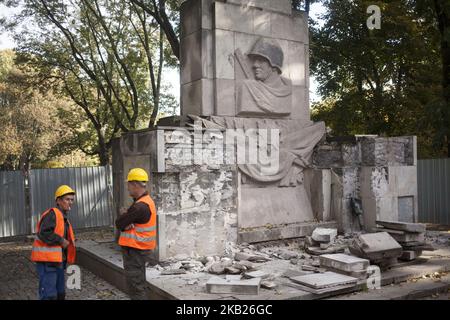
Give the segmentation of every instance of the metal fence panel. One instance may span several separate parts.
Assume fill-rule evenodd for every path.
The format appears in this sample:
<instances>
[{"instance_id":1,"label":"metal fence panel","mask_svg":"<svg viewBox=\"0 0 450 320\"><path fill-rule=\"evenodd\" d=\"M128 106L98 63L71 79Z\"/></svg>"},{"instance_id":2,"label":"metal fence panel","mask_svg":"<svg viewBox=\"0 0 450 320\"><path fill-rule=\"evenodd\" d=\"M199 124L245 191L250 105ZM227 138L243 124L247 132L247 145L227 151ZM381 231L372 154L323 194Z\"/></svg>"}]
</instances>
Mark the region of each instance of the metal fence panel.
<instances>
[{"instance_id":1,"label":"metal fence panel","mask_svg":"<svg viewBox=\"0 0 450 320\"><path fill-rule=\"evenodd\" d=\"M25 235L29 230L26 212L24 178L22 172L18 171L10 171L6 172L0 172L0 238L12 236Z\"/></svg>"},{"instance_id":2,"label":"metal fence panel","mask_svg":"<svg viewBox=\"0 0 450 320\"><path fill-rule=\"evenodd\" d=\"M450 225L450 159L432 159L428 160L418 160L418 195L419 217L419 222Z\"/></svg>"},{"instance_id":3,"label":"metal fence panel","mask_svg":"<svg viewBox=\"0 0 450 320\"><path fill-rule=\"evenodd\" d=\"M33 232L35 230L40 214L50 207L54 206L54 193L57 187L63 184L69 185L77 192L75 204L69 214L69 218L74 228L82 228L108 226L112 225L112 212L110 204L110 188L107 175L110 175L110 171L105 167L85 167L81 168L45 169L30 170L31 203Z\"/></svg>"}]
</instances>

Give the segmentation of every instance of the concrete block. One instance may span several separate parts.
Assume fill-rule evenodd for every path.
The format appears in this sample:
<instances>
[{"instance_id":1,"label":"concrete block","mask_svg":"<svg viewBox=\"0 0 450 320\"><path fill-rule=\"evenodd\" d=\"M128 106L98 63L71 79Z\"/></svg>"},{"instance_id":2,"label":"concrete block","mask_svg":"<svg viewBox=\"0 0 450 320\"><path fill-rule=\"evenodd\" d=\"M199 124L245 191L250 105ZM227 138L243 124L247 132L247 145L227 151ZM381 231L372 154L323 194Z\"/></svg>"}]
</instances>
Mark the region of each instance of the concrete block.
<instances>
[{"instance_id":1,"label":"concrete block","mask_svg":"<svg viewBox=\"0 0 450 320\"><path fill-rule=\"evenodd\" d=\"M264 9L263 12L266 10L275 11L290 15L292 12L291 0L257 0L229 0L226 2L241 5L242 5ZM258 10L256 11L260 11L262 10Z\"/></svg>"},{"instance_id":2,"label":"concrete block","mask_svg":"<svg viewBox=\"0 0 450 320\"><path fill-rule=\"evenodd\" d=\"M351 253L357 256L368 259L372 261L389 258L396 258L400 256L402 252L402 248L400 244L390 235L386 232L375 233L363 234L359 235L355 240L352 246L349 247Z\"/></svg>"},{"instance_id":3,"label":"concrete block","mask_svg":"<svg viewBox=\"0 0 450 320\"><path fill-rule=\"evenodd\" d=\"M215 89L214 100L216 109L214 114L221 116L235 116L236 112L236 95L235 80L217 79L215 81Z\"/></svg>"},{"instance_id":4,"label":"concrete block","mask_svg":"<svg viewBox=\"0 0 450 320\"><path fill-rule=\"evenodd\" d=\"M234 80L235 72L234 67L235 69L234 49L235 51L235 37L234 32L223 30L217 29L214 34L215 36L215 49L214 53L215 57L214 64L215 62L215 72L214 77L220 79L229 79Z\"/></svg>"},{"instance_id":5,"label":"concrete block","mask_svg":"<svg viewBox=\"0 0 450 320\"><path fill-rule=\"evenodd\" d=\"M370 261L366 259L363 259L356 257L344 254L326 254L320 256L320 262L321 266L325 267L329 267L348 272L366 270L370 263Z\"/></svg>"},{"instance_id":6,"label":"concrete block","mask_svg":"<svg viewBox=\"0 0 450 320\"><path fill-rule=\"evenodd\" d=\"M422 243L426 240L425 239L424 233L406 233L402 234L391 234L392 237L397 241L401 243L417 242Z\"/></svg>"},{"instance_id":7,"label":"concrete block","mask_svg":"<svg viewBox=\"0 0 450 320\"><path fill-rule=\"evenodd\" d=\"M251 7L247 7L239 6L227 3L215 2L214 4L215 24L215 28L224 30L235 31L251 34L254 34L253 9Z\"/></svg>"},{"instance_id":8,"label":"concrete block","mask_svg":"<svg viewBox=\"0 0 450 320\"><path fill-rule=\"evenodd\" d=\"M181 28L180 37L182 38L192 33L201 29L206 29L210 30L212 27L212 4L214 0L189 0L182 2L180 10L180 16Z\"/></svg>"},{"instance_id":9,"label":"concrete block","mask_svg":"<svg viewBox=\"0 0 450 320\"><path fill-rule=\"evenodd\" d=\"M284 224L296 223L300 223L314 220L314 218L311 205L305 189L303 185L297 185L299 186L282 188L266 186L265 188L249 186L241 188L241 199L246 199L241 202L239 210L239 228L248 228L261 227L269 224L273 226Z\"/></svg>"},{"instance_id":10,"label":"concrete block","mask_svg":"<svg viewBox=\"0 0 450 320\"><path fill-rule=\"evenodd\" d=\"M208 293L225 294L237 294L254 295L258 295L261 281L261 278L257 278L246 280L227 280L222 278L214 277L208 280L206 284L206 290Z\"/></svg>"},{"instance_id":11,"label":"concrete block","mask_svg":"<svg viewBox=\"0 0 450 320\"><path fill-rule=\"evenodd\" d=\"M310 114L309 95L308 97L309 91L306 87L302 86L293 86L292 101L292 106L291 119L310 119Z\"/></svg>"},{"instance_id":12,"label":"concrete block","mask_svg":"<svg viewBox=\"0 0 450 320\"><path fill-rule=\"evenodd\" d=\"M324 273L307 275L290 278L293 281L302 285L316 289L320 289L333 287L343 285L347 285L356 284L359 279L352 277L328 271Z\"/></svg>"},{"instance_id":13,"label":"concrete block","mask_svg":"<svg viewBox=\"0 0 450 320\"><path fill-rule=\"evenodd\" d=\"M213 73L212 55L213 49L212 44L213 42L212 31L208 30L199 30L182 39L180 43L180 51L181 49L180 60L181 69L180 78L181 84L191 83L191 82L206 78L213 79Z\"/></svg>"},{"instance_id":14,"label":"concrete block","mask_svg":"<svg viewBox=\"0 0 450 320\"><path fill-rule=\"evenodd\" d=\"M376 220L376 223L390 229L404 231L414 233L422 233L426 231L426 226L425 224L417 223L411 223L392 221L380 220Z\"/></svg>"},{"instance_id":15,"label":"concrete block","mask_svg":"<svg viewBox=\"0 0 450 320\"><path fill-rule=\"evenodd\" d=\"M288 72L284 75L290 77L293 86L298 86L306 88L306 73L307 69L305 63L306 65L306 60L305 55L307 54L304 43L299 42L289 41L288 44L287 60L289 63L289 67Z\"/></svg>"},{"instance_id":16,"label":"concrete block","mask_svg":"<svg viewBox=\"0 0 450 320\"><path fill-rule=\"evenodd\" d=\"M402 197L398 197L398 217L399 221L406 222L411 222L411 223L415 221L415 209L416 205L415 204L415 199L418 197L410 196L406 196Z\"/></svg>"},{"instance_id":17,"label":"concrete block","mask_svg":"<svg viewBox=\"0 0 450 320\"><path fill-rule=\"evenodd\" d=\"M270 275L269 273L259 270L256 271L248 272L245 273L244 277L249 278L259 278L264 279L269 277Z\"/></svg>"},{"instance_id":18,"label":"concrete block","mask_svg":"<svg viewBox=\"0 0 450 320\"><path fill-rule=\"evenodd\" d=\"M197 81L181 85L181 110L183 115L191 114L198 115L212 115L214 111L213 109L214 101L213 80L207 79L202 79Z\"/></svg>"},{"instance_id":19,"label":"concrete block","mask_svg":"<svg viewBox=\"0 0 450 320\"><path fill-rule=\"evenodd\" d=\"M313 232L311 237L314 241L319 242L324 242L328 243L329 242L333 242L337 235L337 229L327 228L316 228Z\"/></svg>"},{"instance_id":20,"label":"concrete block","mask_svg":"<svg viewBox=\"0 0 450 320\"><path fill-rule=\"evenodd\" d=\"M271 35L271 17L270 12L253 10L253 14L254 30L255 34L262 35L260 36L270 37Z\"/></svg>"}]
</instances>

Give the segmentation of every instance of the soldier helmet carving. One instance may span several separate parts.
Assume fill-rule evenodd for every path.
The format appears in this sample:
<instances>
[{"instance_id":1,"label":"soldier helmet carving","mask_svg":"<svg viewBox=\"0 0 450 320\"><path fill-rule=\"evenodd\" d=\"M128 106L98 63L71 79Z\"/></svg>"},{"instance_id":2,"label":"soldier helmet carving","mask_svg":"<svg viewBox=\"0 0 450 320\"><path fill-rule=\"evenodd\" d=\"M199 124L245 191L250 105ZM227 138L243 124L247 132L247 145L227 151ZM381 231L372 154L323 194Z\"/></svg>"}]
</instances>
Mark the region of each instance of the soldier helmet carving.
<instances>
[{"instance_id":1,"label":"soldier helmet carving","mask_svg":"<svg viewBox=\"0 0 450 320\"><path fill-rule=\"evenodd\" d=\"M284 57L284 55L280 45L279 45L278 41L270 39L260 38L255 44L253 48L248 55L251 59L252 56L258 56L262 57L266 59L270 62L271 66L277 68L280 74L282 73L282 69Z\"/></svg>"}]
</instances>

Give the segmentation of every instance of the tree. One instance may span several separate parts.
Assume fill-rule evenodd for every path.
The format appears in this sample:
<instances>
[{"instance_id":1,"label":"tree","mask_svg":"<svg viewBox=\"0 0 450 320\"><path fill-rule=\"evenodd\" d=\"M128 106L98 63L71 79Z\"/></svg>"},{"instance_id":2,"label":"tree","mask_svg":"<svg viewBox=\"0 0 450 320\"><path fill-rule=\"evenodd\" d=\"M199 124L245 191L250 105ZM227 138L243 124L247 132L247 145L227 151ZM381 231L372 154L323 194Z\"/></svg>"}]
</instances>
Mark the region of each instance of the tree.
<instances>
[{"instance_id":1,"label":"tree","mask_svg":"<svg viewBox=\"0 0 450 320\"><path fill-rule=\"evenodd\" d=\"M58 109L67 107L69 101L59 99L50 92L43 93L36 89L31 87L29 81L33 76L32 70L22 70L12 63L10 58L15 55L11 51L1 51L0 56L0 68L2 72L0 78L0 125L6 129L0 132L0 166L7 170L20 169L27 172L33 162L47 160L50 152L61 144L64 144L67 134L57 116Z\"/></svg>"},{"instance_id":2,"label":"tree","mask_svg":"<svg viewBox=\"0 0 450 320\"><path fill-rule=\"evenodd\" d=\"M70 97L84 112L84 117L90 121L90 125L82 127L84 132L72 122L68 124L76 135L79 147L88 154L97 154L102 165L108 163L111 140L121 132L154 126L161 106L168 99L161 99L161 75L165 60L170 55L165 45L167 41L159 25L141 7L127 1L85 0L50 1L38 0L21 0L24 11L6 26L16 31L16 37L19 44L18 50L23 60L40 71L37 83L45 84ZM19 30L14 21L25 21L36 26L31 30ZM91 144L92 139L97 142Z\"/></svg>"},{"instance_id":3,"label":"tree","mask_svg":"<svg viewBox=\"0 0 450 320\"><path fill-rule=\"evenodd\" d=\"M424 157L441 155L446 151L430 141L430 137L437 136L439 120L434 116L436 109L442 102L441 85L442 64L439 54L439 36L435 29L415 10L413 4L406 0L398 0L387 3L361 0L349 1L326 0L322 2L327 11L322 18L325 23L320 27L312 22L311 29L311 69L319 84L319 91L325 100L313 105L313 119L318 120L325 120L336 135L361 134L376 134L388 136L405 135L418 135L419 155ZM369 30L366 26L366 21L369 16L366 12L367 6L376 4L382 9L382 25L380 30Z\"/></svg>"}]
</instances>

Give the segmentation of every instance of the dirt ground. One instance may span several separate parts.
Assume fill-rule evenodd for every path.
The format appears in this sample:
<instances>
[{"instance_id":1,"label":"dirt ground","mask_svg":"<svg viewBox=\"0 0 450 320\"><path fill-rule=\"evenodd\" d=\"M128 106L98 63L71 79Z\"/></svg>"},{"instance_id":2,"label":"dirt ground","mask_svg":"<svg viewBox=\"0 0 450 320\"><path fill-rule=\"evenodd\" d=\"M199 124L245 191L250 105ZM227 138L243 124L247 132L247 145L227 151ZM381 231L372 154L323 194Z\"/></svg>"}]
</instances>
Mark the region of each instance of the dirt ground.
<instances>
[{"instance_id":1,"label":"dirt ground","mask_svg":"<svg viewBox=\"0 0 450 320\"><path fill-rule=\"evenodd\" d=\"M34 264L30 259L32 240L28 238L14 239L14 241L0 243L0 300L36 300L38 296L38 279ZM74 289L72 290L66 289L66 300L129 300L127 295L105 281L85 269L80 267L81 271L81 290ZM76 233L77 239L100 239L110 237L113 235L111 228L98 230L85 231Z\"/></svg>"}]
</instances>

